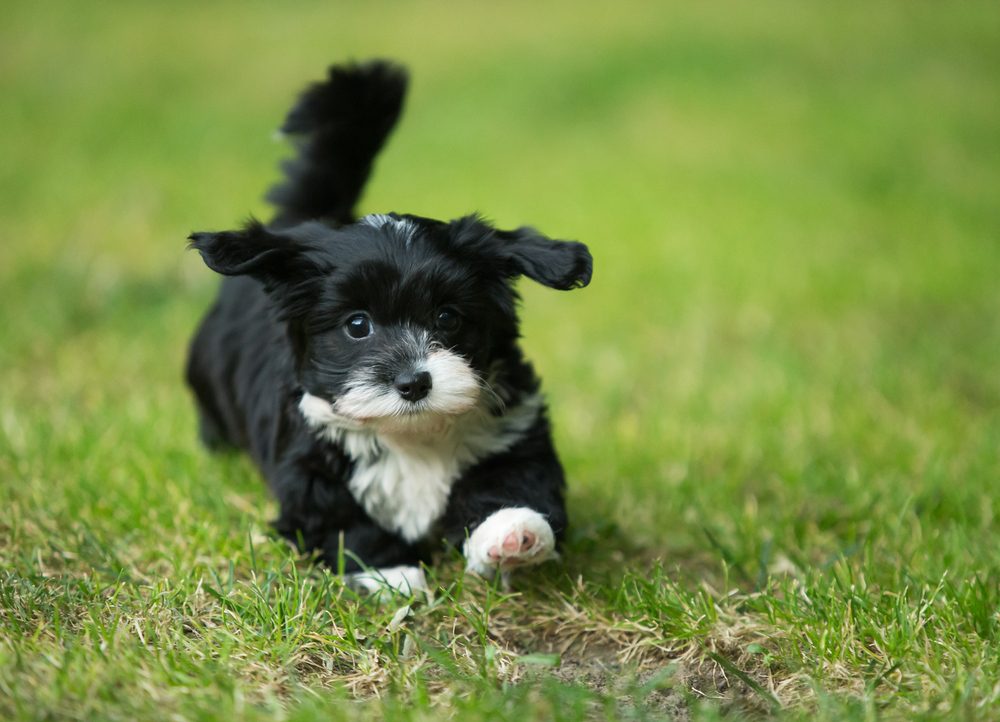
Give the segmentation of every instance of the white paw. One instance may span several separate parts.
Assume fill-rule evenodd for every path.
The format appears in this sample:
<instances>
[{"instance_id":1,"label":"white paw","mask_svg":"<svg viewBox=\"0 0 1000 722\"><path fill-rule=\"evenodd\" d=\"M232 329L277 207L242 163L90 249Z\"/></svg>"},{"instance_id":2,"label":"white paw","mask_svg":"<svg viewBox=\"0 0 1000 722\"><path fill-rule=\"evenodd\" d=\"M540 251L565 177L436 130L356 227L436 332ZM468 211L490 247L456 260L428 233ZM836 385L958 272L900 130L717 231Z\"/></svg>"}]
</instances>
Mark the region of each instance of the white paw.
<instances>
[{"instance_id":1,"label":"white paw","mask_svg":"<svg viewBox=\"0 0 1000 722\"><path fill-rule=\"evenodd\" d=\"M350 573L346 575L347 582L355 588L384 597L399 594L406 596L424 595L429 596L430 592L422 569L414 566L397 566L392 568L372 569L367 571Z\"/></svg>"},{"instance_id":2,"label":"white paw","mask_svg":"<svg viewBox=\"0 0 1000 722\"><path fill-rule=\"evenodd\" d=\"M502 509L493 513L475 529L465 543L464 552L467 559L467 569L483 576L491 575L498 567L505 572L516 567L540 563L556 556L554 535L551 527L544 517L536 511L523 507Z\"/></svg>"}]
</instances>

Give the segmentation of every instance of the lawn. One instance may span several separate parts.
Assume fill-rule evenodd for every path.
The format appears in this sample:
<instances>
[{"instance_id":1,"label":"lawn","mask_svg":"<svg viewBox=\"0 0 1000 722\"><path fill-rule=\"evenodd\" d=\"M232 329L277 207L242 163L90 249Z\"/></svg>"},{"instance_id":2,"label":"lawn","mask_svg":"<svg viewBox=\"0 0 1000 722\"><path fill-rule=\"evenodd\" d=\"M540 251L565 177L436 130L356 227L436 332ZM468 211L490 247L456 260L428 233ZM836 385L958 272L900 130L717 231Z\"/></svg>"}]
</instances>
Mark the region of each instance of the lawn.
<instances>
[{"instance_id":1,"label":"lawn","mask_svg":"<svg viewBox=\"0 0 1000 722\"><path fill-rule=\"evenodd\" d=\"M5 3L0 51L0 719L545 719L757 716L822 719L1000 718L1000 7L993 3L531 3L177 3L17 2ZM274 504L245 458L212 456L197 444L192 403L180 377L187 341L218 281L184 245L189 231L230 228L250 214L268 217L262 196L287 148L270 137L295 93L334 60L394 57L410 66L414 82L403 122L379 162L361 211L399 210L448 219L478 209L504 227L530 223L555 236L588 242L596 260L593 285L567 295L522 283L525 348L542 373L569 481L570 533L563 560L520 575L510 592L462 574L462 560L444 554L432 570L434 601L362 599L270 535Z\"/></svg>"}]
</instances>

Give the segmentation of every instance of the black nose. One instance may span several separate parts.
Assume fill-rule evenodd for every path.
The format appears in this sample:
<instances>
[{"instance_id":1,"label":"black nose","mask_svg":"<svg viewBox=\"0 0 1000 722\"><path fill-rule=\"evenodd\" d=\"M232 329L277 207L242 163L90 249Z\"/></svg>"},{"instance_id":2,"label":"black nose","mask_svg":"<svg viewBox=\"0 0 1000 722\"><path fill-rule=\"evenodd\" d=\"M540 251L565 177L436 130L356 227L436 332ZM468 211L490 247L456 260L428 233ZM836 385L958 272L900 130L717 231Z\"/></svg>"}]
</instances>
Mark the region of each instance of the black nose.
<instances>
[{"instance_id":1,"label":"black nose","mask_svg":"<svg viewBox=\"0 0 1000 722\"><path fill-rule=\"evenodd\" d=\"M432 387L432 379L430 373L426 371L411 372L407 371L399 374L394 381L394 385L402 398L408 401L415 402L425 398Z\"/></svg>"}]
</instances>

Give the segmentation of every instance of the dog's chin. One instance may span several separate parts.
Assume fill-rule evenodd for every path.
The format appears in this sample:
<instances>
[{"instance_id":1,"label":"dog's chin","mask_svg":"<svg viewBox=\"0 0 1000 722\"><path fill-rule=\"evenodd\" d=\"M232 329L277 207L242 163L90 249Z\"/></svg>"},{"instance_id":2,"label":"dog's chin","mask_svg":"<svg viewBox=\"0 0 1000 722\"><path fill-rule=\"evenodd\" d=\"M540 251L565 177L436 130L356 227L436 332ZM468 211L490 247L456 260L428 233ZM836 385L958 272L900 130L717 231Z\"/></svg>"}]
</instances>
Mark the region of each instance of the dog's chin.
<instances>
[{"instance_id":1,"label":"dog's chin","mask_svg":"<svg viewBox=\"0 0 1000 722\"><path fill-rule=\"evenodd\" d=\"M472 409L466 411L446 414L424 411L414 411L406 414L382 417L359 419L350 419L357 424L357 428L371 430L381 435L402 436L436 436L446 432Z\"/></svg>"},{"instance_id":2,"label":"dog's chin","mask_svg":"<svg viewBox=\"0 0 1000 722\"><path fill-rule=\"evenodd\" d=\"M336 415L361 429L368 429L384 434L427 435L443 433L463 417L478 406L479 393L470 391L460 397L448 399L446 404L432 397L415 403L396 398L374 398L367 403L349 395L337 400L332 406Z\"/></svg>"},{"instance_id":3,"label":"dog's chin","mask_svg":"<svg viewBox=\"0 0 1000 722\"><path fill-rule=\"evenodd\" d=\"M449 398L447 404L430 400L413 403L386 395L363 399L349 393L331 402L306 392L300 403L301 412L311 426L318 429L340 429L354 431L367 431L390 435L430 436L444 433L479 406L480 396L478 392L469 391L460 397Z\"/></svg>"}]
</instances>

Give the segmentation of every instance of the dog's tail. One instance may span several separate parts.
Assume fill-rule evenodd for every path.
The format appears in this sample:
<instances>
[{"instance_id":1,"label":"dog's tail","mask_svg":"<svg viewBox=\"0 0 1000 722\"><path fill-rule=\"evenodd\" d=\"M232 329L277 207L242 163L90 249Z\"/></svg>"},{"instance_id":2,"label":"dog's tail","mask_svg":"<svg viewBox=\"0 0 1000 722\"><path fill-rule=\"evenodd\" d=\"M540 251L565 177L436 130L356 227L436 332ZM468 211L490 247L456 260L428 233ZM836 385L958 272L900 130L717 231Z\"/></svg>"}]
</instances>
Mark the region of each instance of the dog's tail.
<instances>
[{"instance_id":1,"label":"dog's tail","mask_svg":"<svg viewBox=\"0 0 1000 722\"><path fill-rule=\"evenodd\" d=\"M353 210L371 170L373 161L400 116L407 87L407 74L403 68L388 61L376 60L364 63L330 66L327 80L308 86L291 110L279 131L294 140L299 155L281 164L287 179L270 189L267 198L279 208L272 224L286 227L312 218L340 224L354 221Z\"/></svg>"}]
</instances>

